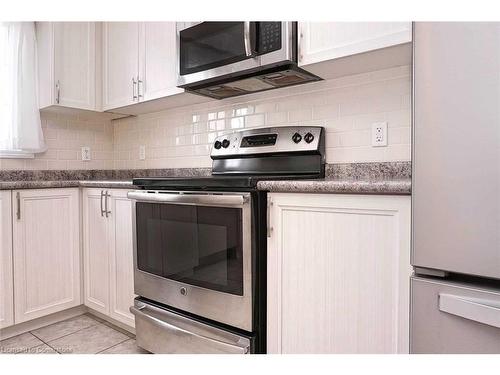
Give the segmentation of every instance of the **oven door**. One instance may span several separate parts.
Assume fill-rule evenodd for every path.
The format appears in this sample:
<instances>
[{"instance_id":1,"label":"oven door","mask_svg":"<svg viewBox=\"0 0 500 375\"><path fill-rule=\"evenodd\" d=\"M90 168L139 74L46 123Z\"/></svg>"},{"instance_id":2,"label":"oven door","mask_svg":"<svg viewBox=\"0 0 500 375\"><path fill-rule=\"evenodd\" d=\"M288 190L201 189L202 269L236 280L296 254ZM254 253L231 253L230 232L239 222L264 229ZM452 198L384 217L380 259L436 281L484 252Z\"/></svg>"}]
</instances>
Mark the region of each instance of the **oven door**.
<instances>
[{"instance_id":1,"label":"oven door","mask_svg":"<svg viewBox=\"0 0 500 375\"><path fill-rule=\"evenodd\" d=\"M178 87L188 87L195 83L199 83L245 71L257 70L261 66L294 61L295 44L296 35L292 31L296 29L293 22L202 22L200 23L177 23Z\"/></svg>"},{"instance_id":2,"label":"oven door","mask_svg":"<svg viewBox=\"0 0 500 375\"><path fill-rule=\"evenodd\" d=\"M133 209L134 236L134 288L137 295L213 320L248 331L252 331L252 250L251 197L250 193L222 193L151 191L135 191L128 193L129 198L134 200Z\"/></svg>"}]
</instances>

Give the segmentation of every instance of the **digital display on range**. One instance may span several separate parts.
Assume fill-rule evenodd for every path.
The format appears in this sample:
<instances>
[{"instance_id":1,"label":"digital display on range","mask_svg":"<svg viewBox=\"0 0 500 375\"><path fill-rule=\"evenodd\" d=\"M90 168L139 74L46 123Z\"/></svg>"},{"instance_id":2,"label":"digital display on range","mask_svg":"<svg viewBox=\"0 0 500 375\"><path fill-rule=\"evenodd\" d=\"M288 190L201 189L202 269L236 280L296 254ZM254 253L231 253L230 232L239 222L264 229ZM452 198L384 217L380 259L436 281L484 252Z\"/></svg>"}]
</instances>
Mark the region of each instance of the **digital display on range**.
<instances>
[{"instance_id":1,"label":"digital display on range","mask_svg":"<svg viewBox=\"0 0 500 375\"><path fill-rule=\"evenodd\" d=\"M277 137L277 134L262 134L260 135L255 135L243 137L241 141L240 147L251 147L272 146L276 144Z\"/></svg>"}]
</instances>

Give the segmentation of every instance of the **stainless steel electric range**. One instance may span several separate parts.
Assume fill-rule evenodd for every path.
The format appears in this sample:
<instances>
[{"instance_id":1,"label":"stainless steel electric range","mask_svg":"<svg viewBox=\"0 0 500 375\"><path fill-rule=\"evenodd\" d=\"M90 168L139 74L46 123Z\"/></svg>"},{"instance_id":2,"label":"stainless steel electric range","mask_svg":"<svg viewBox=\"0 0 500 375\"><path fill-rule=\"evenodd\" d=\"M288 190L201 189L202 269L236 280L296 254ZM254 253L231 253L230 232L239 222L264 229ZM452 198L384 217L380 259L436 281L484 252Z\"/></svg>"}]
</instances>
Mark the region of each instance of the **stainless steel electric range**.
<instances>
[{"instance_id":1,"label":"stainless steel electric range","mask_svg":"<svg viewBox=\"0 0 500 375\"><path fill-rule=\"evenodd\" d=\"M145 178L133 179L137 189L127 195L133 200L134 244L134 286L137 297L130 311L135 315L137 344L145 349L155 353L266 353L266 284L267 192L257 190L257 181L265 179L311 179L325 177L324 128L291 126L245 130L223 135L216 139L212 148L212 176L185 178Z\"/></svg>"}]
</instances>

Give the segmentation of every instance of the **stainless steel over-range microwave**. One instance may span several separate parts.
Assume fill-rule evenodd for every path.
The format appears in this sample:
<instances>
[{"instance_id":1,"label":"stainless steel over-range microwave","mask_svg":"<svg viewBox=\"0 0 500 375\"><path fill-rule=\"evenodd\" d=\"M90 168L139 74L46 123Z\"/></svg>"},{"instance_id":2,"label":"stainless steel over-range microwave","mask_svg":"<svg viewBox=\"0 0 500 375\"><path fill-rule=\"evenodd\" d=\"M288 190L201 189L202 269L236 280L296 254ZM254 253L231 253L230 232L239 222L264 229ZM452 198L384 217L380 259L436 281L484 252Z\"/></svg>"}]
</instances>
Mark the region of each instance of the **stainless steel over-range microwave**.
<instances>
[{"instance_id":1,"label":"stainless steel over-range microwave","mask_svg":"<svg viewBox=\"0 0 500 375\"><path fill-rule=\"evenodd\" d=\"M177 28L178 86L194 93L219 99L319 80L320 78L298 67L297 62L297 22L209 22L187 23L178 22Z\"/></svg>"}]
</instances>

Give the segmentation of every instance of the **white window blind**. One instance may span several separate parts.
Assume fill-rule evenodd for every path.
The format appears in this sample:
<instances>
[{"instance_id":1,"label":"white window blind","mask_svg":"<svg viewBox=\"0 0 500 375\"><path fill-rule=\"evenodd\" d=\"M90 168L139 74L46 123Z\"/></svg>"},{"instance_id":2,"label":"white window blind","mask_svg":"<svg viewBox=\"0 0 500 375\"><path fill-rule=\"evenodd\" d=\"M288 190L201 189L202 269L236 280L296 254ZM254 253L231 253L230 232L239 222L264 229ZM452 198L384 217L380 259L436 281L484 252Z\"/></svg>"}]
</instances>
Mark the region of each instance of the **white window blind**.
<instances>
[{"instance_id":1,"label":"white window blind","mask_svg":"<svg viewBox=\"0 0 500 375\"><path fill-rule=\"evenodd\" d=\"M33 22L0 22L0 83L0 133L0 157L25 157L32 154L42 152L46 149L42 133L38 103L37 71L35 26Z\"/></svg>"}]
</instances>

